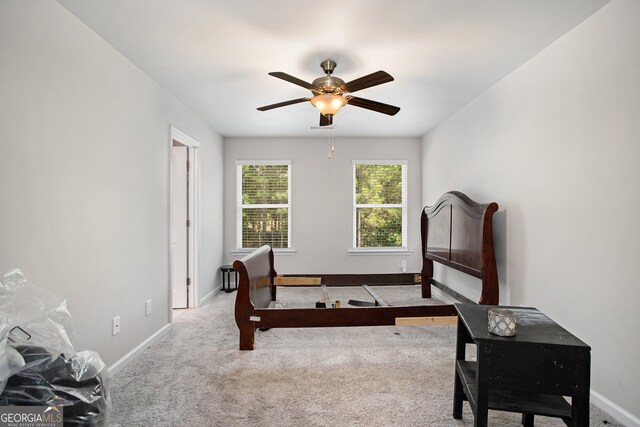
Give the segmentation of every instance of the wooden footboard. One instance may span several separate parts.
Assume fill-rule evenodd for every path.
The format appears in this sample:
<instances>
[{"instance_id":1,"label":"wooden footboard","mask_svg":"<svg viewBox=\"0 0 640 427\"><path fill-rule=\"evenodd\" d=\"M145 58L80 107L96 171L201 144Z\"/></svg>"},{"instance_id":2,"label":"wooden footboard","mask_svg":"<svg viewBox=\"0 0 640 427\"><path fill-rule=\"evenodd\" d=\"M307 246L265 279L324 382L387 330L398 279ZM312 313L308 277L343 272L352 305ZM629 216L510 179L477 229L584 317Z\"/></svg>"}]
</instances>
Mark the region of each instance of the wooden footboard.
<instances>
[{"instance_id":1,"label":"wooden footboard","mask_svg":"<svg viewBox=\"0 0 640 427\"><path fill-rule=\"evenodd\" d=\"M252 350L254 345L254 336L256 325L254 317L256 308L265 308L269 306L270 302L276 299L276 287L274 283L275 272L273 251L270 246L265 245L240 260L236 260L233 264L234 269L239 273L239 282L235 305L235 320L240 332L240 350Z\"/></svg>"}]
</instances>

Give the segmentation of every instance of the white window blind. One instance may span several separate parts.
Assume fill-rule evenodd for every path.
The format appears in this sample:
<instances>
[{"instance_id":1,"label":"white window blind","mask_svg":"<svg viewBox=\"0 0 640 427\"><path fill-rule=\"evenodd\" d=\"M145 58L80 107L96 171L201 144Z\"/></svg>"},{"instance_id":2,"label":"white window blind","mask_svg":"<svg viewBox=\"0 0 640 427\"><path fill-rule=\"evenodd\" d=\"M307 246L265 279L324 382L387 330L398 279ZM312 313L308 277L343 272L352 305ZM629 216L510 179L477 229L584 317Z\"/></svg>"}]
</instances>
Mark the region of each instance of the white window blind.
<instances>
[{"instance_id":1,"label":"white window blind","mask_svg":"<svg viewBox=\"0 0 640 427\"><path fill-rule=\"evenodd\" d=\"M265 244L269 244L274 248L290 248L291 200L291 165L289 161L237 161L236 165L237 177L237 248L242 249L250 249L257 248Z\"/></svg>"},{"instance_id":2,"label":"white window blind","mask_svg":"<svg viewBox=\"0 0 640 427\"><path fill-rule=\"evenodd\" d=\"M353 248L407 248L407 161L353 161Z\"/></svg>"}]
</instances>

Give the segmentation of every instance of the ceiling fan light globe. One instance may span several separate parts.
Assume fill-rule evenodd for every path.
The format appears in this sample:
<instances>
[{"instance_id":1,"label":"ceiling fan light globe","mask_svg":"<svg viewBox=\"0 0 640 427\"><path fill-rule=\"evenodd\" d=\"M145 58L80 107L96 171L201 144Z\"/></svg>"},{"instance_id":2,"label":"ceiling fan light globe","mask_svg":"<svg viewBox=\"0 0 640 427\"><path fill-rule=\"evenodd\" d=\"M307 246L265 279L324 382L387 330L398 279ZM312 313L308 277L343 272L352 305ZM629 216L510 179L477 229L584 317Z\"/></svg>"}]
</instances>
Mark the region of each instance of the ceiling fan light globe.
<instances>
[{"instance_id":1,"label":"ceiling fan light globe","mask_svg":"<svg viewBox=\"0 0 640 427\"><path fill-rule=\"evenodd\" d=\"M310 101L315 107L319 109L321 114L326 115L333 115L337 113L341 107L342 107L347 103L347 99L339 95L329 94L321 94L323 95L318 95L312 98Z\"/></svg>"}]
</instances>

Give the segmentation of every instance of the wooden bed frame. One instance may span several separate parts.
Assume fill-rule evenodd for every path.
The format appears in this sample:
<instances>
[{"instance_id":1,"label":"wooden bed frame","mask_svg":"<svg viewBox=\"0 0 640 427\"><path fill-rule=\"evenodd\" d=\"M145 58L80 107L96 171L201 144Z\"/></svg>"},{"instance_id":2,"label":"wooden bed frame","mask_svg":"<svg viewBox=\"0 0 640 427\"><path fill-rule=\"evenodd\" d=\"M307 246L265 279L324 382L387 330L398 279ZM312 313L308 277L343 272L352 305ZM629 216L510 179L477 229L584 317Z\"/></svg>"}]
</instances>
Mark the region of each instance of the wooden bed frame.
<instances>
[{"instance_id":1,"label":"wooden bed frame","mask_svg":"<svg viewBox=\"0 0 640 427\"><path fill-rule=\"evenodd\" d=\"M276 300L274 257L271 246L265 245L242 259L234 261L233 266L239 274L239 283L235 304L235 318L240 334L239 350L253 350L255 329L317 327L372 326L415 324L412 319L423 318L426 324L443 323L437 319L457 315L453 305L387 306L368 286L362 285L376 301L376 306L352 308L333 308L330 303L324 308L268 308L271 302ZM422 298L430 298L434 261L482 279L482 289L481 304L498 304L498 289L492 232L492 217L498 207L496 203L478 204L459 192L450 192L442 196L435 205L425 208L422 213L422 249L423 257L422 280ZM329 301L327 289L323 284L324 301Z\"/></svg>"}]
</instances>

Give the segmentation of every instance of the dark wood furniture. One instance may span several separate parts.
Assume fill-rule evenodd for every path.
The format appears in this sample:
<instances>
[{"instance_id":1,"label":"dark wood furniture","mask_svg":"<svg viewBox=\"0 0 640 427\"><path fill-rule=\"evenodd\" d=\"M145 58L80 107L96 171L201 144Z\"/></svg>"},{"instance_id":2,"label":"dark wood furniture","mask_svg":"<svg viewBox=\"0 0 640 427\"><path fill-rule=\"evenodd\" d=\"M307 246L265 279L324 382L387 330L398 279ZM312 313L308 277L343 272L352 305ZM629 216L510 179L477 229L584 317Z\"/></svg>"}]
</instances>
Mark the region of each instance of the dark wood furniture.
<instances>
[{"instance_id":1,"label":"dark wood furniture","mask_svg":"<svg viewBox=\"0 0 640 427\"><path fill-rule=\"evenodd\" d=\"M493 240L492 221L493 215L498 209L497 203L479 204L460 192L454 191L444 194L434 205L425 207L421 216L423 266L422 271L422 298L431 298L431 285L433 281L433 265L434 261L466 273L482 280L482 290L479 304L498 304L499 297L498 280Z\"/></svg>"},{"instance_id":2,"label":"dark wood furniture","mask_svg":"<svg viewBox=\"0 0 640 427\"><path fill-rule=\"evenodd\" d=\"M222 277L222 290L228 293L237 290L238 282L238 274L232 265L222 265L220 269ZM231 273L235 273L235 288L231 290Z\"/></svg>"},{"instance_id":3,"label":"dark wood furniture","mask_svg":"<svg viewBox=\"0 0 640 427\"><path fill-rule=\"evenodd\" d=\"M233 265L240 275L235 305L235 318L240 334L240 350L253 350L256 328L364 326L395 325L398 319L456 316L454 305L389 306L381 303L379 297L373 296L376 305L372 306L332 308L330 303L324 308L269 308L270 302L276 300L275 272L273 252L269 246L263 246L241 260L236 260ZM422 298L430 298L434 261L482 279L482 304L498 304L498 292L491 222L491 218L497 207L496 203L478 204L459 192L450 192L441 197L436 205L424 209L422 216L422 247L423 255ZM371 294L371 289L364 288ZM325 302L330 299L325 295Z\"/></svg>"},{"instance_id":4,"label":"dark wood furniture","mask_svg":"<svg viewBox=\"0 0 640 427\"><path fill-rule=\"evenodd\" d=\"M583 427L589 425L590 347L554 322L535 308L506 307L517 314L517 334L512 337L502 337L491 334L487 331L489 305L455 304L458 315L453 413L454 419L461 419L463 400L468 400L475 417L474 427L487 426L488 409L522 413L522 425L534 426L534 414L560 418L569 426ZM466 343L474 343L477 348L477 361L465 361ZM562 397L571 397L571 405Z\"/></svg>"}]
</instances>

